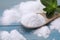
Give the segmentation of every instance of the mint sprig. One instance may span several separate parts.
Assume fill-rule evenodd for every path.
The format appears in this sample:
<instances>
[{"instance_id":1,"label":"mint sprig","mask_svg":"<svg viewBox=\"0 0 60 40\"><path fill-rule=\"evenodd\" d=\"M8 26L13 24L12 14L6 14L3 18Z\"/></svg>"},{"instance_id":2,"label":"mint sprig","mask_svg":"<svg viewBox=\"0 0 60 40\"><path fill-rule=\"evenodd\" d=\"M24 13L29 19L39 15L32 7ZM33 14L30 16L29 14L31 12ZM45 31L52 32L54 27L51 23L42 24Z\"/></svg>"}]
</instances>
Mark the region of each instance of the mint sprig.
<instances>
[{"instance_id":1,"label":"mint sprig","mask_svg":"<svg viewBox=\"0 0 60 40\"><path fill-rule=\"evenodd\" d=\"M58 6L57 5L56 12L60 13L60 6Z\"/></svg>"},{"instance_id":2,"label":"mint sprig","mask_svg":"<svg viewBox=\"0 0 60 40\"><path fill-rule=\"evenodd\" d=\"M45 6L47 7L42 10L46 11L46 17L48 18L52 18L55 12L59 12L60 14L60 6L58 6L57 1L58 0L41 0L41 3Z\"/></svg>"}]
</instances>

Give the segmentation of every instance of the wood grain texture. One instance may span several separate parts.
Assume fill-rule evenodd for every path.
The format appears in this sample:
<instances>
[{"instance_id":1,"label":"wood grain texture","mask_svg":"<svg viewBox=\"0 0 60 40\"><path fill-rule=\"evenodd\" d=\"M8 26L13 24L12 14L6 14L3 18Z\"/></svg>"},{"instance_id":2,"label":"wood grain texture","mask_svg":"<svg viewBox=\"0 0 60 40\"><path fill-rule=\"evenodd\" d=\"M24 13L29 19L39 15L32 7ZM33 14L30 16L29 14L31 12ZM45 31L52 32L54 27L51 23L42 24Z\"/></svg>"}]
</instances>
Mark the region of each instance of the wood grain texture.
<instances>
[{"instance_id":1,"label":"wood grain texture","mask_svg":"<svg viewBox=\"0 0 60 40\"><path fill-rule=\"evenodd\" d=\"M49 19L47 18L45 13L41 13L41 14L45 19L46 21L47 22L39 27L45 26L45 24L47 24L60 17L60 13L56 13L53 17ZM39 13L38 12L38 14L39 14Z\"/></svg>"}]
</instances>

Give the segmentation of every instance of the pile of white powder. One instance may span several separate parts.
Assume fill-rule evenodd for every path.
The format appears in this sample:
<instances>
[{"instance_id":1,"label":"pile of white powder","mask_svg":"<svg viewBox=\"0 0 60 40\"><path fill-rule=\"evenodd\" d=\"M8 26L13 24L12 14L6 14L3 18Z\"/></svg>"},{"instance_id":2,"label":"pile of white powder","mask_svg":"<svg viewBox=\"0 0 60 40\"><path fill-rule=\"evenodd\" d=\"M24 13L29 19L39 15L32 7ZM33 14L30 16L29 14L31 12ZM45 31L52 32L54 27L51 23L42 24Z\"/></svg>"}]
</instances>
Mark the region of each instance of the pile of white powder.
<instances>
[{"instance_id":1,"label":"pile of white powder","mask_svg":"<svg viewBox=\"0 0 60 40\"><path fill-rule=\"evenodd\" d=\"M27 28L34 28L39 27L44 24L46 23L45 19L42 15L38 14L36 14L32 13L32 14L23 15L25 16L21 18L21 23Z\"/></svg>"},{"instance_id":2,"label":"pile of white powder","mask_svg":"<svg viewBox=\"0 0 60 40\"><path fill-rule=\"evenodd\" d=\"M41 37L48 38L51 32L49 28L47 27L49 26L43 26L43 27L33 31L33 34L38 35L36 36Z\"/></svg>"},{"instance_id":3,"label":"pile of white powder","mask_svg":"<svg viewBox=\"0 0 60 40\"><path fill-rule=\"evenodd\" d=\"M57 18L57 19L50 23L50 29L53 30L55 29L56 31L57 29L60 34L60 18Z\"/></svg>"},{"instance_id":4,"label":"pile of white powder","mask_svg":"<svg viewBox=\"0 0 60 40\"><path fill-rule=\"evenodd\" d=\"M0 39L3 40L27 40L23 35L16 30L12 30L10 33L7 31L1 31L0 35Z\"/></svg>"},{"instance_id":5,"label":"pile of white powder","mask_svg":"<svg viewBox=\"0 0 60 40\"><path fill-rule=\"evenodd\" d=\"M36 0L34 1L30 1L22 2L19 4L10 9L6 9L3 13L1 22L2 22L3 25L10 25L14 23L20 23L26 27L31 28L33 28L38 27L42 25L46 22L43 16L39 14L36 13L44 13L43 8L45 8L44 4L43 6L42 3L41 4L40 0Z\"/></svg>"}]
</instances>

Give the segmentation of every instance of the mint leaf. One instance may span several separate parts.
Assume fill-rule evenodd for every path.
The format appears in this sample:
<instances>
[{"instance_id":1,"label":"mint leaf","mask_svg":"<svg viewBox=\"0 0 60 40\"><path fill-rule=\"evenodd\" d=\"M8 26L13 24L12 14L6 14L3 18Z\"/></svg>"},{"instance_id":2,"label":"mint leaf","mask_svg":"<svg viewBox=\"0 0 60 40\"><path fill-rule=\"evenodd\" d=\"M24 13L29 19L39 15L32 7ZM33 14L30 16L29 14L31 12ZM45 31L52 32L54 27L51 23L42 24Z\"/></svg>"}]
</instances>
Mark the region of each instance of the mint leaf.
<instances>
[{"instance_id":1,"label":"mint leaf","mask_svg":"<svg viewBox=\"0 0 60 40\"><path fill-rule=\"evenodd\" d=\"M47 8L42 9L45 11L47 11Z\"/></svg>"},{"instance_id":2,"label":"mint leaf","mask_svg":"<svg viewBox=\"0 0 60 40\"><path fill-rule=\"evenodd\" d=\"M57 5L57 0L41 0L41 2L43 5L47 7L47 6L56 7Z\"/></svg>"},{"instance_id":3,"label":"mint leaf","mask_svg":"<svg viewBox=\"0 0 60 40\"><path fill-rule=\"evenodd\" d=\"M45 6L47 7L42 10L46 11L46 17L48 18L52 18L56 10L57 6L57 0L41 0L41 3Z\"/></svg>"},{"instance_id":4,"label":"mint leaf","mask_svg":"<svg viewBox=\"0 0 60 40\"><path fill-rule=\"evenodd\" d=\"M49 6L50 5L49 0L41 0L42 4L45 6Z\"/></svg>"},{"instance_id":5,"label":"mint leaf","mask_svg":"<svg viewBox=\"0 0 60 40\"><path fill-rule=\"evenodd\" d=\"M57 5L56 12L60 13L60 6L58 6Z\"/></svg>"},{"instance_id":6,"label":"mint leaf","mask_svg":"<svg viewBox=\"0 0 60 40\"><path fill-rule=\"evenodd\" d=\"M57 6L57 8L60 8L60 6Z\"/></svg>"},{"instance_id":7,"label":"mint leaf","mask_svg":"<svg viewBox=\"0 0 60 40\"><path fill-rule=\"evenodd\" d=\"M48 8L45 8L46 13L47 11L46 16L48 18L52 18L54 16L55 10L57 8L46 7Z\"/></svg>"},{"instance_id":8,"label":"mint leaf","mask_svg":"<svg viewBox=\"0 0 60 40\"><path fill-rule=\"evenodd\" d=\"M56 11L54 9L51 9L51 11L47 11L46 16L47 16L47 18L52 18L54 16L54 12ZM53 12L52 11L53 11Z\"/></svg>"}]
</instances>

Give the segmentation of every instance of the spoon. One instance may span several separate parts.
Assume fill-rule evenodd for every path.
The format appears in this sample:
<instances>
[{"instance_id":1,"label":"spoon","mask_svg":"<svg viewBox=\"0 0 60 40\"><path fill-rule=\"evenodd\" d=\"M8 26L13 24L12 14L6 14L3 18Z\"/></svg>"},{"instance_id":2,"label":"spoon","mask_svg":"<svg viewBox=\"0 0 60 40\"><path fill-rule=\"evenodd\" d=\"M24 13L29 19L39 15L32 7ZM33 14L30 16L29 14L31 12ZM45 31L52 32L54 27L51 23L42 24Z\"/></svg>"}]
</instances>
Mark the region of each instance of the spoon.
<instances>
[{"instance_id":1,"label":"spoon","mask_svg":"<svg viewBox=\"0 0 60 40\"><path fill-rule=\"evenodd\" d=\"M56 14L51 18L49 19L47 18L45 13L40 13L42 14L38 13L38 14L31 13L29 14L24 15L21 19L21 24L26 28L32 29L33 28L40 28L54 20L59 17L60 17L60 14Z\"/></svg>"}]
</instances>

